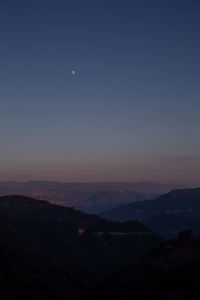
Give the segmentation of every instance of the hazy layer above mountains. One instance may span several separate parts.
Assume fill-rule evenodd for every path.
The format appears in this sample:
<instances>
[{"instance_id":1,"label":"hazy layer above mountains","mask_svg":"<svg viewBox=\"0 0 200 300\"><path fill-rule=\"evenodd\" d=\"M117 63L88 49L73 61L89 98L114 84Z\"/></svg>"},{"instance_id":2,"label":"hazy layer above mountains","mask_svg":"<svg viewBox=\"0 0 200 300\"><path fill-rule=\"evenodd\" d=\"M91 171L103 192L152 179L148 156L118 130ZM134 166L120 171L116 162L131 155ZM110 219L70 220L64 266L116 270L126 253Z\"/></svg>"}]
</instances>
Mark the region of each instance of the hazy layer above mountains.
<instances>
[{"instance_id":1,"label":"hazy layer above mountains","mask_svg":"<svg viewBox=\"0 0 200 300\"><path fill-rule=\"evenodd\" d=\"M99 213L118 206L119 205L132 202L152 199L173 189L179 188L183 188L186 186L179 184L165 184L145 182L134 183L124 182L107 182L85 183L65 183L46 181L13 182L0 182L0 196L11 195L17 194L34 197L38 199L44 199L54 203L66 206L72 206L88 212Z\"/></svg>"}]
</instances>

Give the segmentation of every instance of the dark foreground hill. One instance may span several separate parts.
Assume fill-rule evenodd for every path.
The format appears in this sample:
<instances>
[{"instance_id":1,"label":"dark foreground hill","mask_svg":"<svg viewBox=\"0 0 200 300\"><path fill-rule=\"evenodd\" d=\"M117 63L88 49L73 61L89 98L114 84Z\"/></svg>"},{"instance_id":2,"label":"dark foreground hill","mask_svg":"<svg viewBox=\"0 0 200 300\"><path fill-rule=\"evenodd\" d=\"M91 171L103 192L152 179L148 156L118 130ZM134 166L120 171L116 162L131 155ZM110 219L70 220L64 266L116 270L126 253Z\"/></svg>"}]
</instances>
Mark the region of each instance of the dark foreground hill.
<instances>
[{"instance_id":1,"label":"dark foreground hill","mask_svg":"<svg viewBox=\"0 0 200 300\"><path fill-rule=\"evenodd\" d=\"M166 237L171 237L175 236L180 232L186 229L192 229L196 233L200 233L200 188L196 189L175 190L170 192L153 200L136 202L130 204L124 205L119 206L119 207L106 212L102 216L111 220L125 221L126 220L140 220L145 224L153 231Z\"/></svg>"},{"instance_id":2,"label":"dark foreground hill","mask_svg":"<svg viewBox=\"0 0 200 300\"><path fill-rule=\"evenodd\" d=\"M166 238L170 238L175 237L181 232L187 230L191 230L195 234L200 234L200 217L190 218L185 218L172 215L161 215L150 218L144 219L142 222L149 228L154 232L165 237Z\"/></svg>"},{"instance_id":3,"label":"dark foreground hill","mask_svg":"<svg viewBox=\"0 0 200 300\"><path fill-rule=\"evenodd\" d=\"M32 300L61 299L80 299L81 295L93 286L100 282L105 278L106 274L110 274L121 265L125 264L129 261L141 256L150 249L160 244L161 239L150 231L142 224L138 222L127 222L123 223L106 221L96 216L83 213L74 209L50 204L47 202L19 196L0 197L0 299L4 300L18 300L27 299Z\"/></svg>"},{"instance_id":4,"label":"dark foreground hill","mask_svg":"<svg viewBox=\"0 0 200 300\"><path fill-rule=\"evenodd\" d=\"M109 300L163 300L179 300L200 299L200 289L199 285L200 277L200 236L194 236L188 231L180 233L179 237L168 242L155 249L142 258L136 261L132 261L124 267L120 268L105 280L104 283L99 285L87 292L83 298L83 300L90 300L94 299L98 300L102 299Z\"/></svg>"}]
</instances>

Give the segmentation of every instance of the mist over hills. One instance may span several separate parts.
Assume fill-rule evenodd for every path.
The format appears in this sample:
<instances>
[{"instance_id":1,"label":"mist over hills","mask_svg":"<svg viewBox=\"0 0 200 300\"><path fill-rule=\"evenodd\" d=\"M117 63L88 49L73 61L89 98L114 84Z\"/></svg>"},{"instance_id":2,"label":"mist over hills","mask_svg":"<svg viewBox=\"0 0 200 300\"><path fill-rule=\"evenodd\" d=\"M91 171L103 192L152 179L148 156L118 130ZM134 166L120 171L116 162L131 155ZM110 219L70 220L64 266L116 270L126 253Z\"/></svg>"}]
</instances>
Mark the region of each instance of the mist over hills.
<instances>
[{"instance_id":1,"label":"mist over hills","mask_svg":"<svg viewBox=\"0 0 200 300\"><path fill-rule=\"evenodd\" d=\"M52 203L59 204L63 206L72 206L87 212L94 213L99 213L118 206L122 204L138 201L152 199L175 188L183 188L184 186L180 184L163 184L144 182L139 183L119 182L107 182L85 183L66 183L43 181L15 182L9 181L9 182L0 182L0 196L11 195L22 195L32 197L39 199L45 199Z\"/></svg>"}]
</instances>

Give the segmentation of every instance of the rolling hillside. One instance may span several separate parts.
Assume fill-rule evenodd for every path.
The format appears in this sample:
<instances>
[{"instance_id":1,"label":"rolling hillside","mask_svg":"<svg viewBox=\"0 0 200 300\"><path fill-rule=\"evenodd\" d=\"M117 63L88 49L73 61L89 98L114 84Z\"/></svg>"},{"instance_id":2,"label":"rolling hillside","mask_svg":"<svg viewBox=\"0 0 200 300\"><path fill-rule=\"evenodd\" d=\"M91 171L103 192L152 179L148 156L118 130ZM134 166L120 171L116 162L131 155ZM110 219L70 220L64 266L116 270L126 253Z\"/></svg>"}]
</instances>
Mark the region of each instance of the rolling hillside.
<instances>
[{"instance_id":1,"label":"rolling hillside","mask_svg":"<svg viewBox=\"0 0 200 300\"><path fill-rule=\"evenodd\" d=\"M156 235L151 233L144 225L138 222L127 222L123 223L106 221L94 215L89 215L73 209L50 204L47 202L19 196L0 197L0 255L1 299L32 299L60 299L79 299L84 290L99 282L109 273L130 260L140 256L153 247L159 245L162 239Z\"/></svg>"},{"instance_id":2,"label":"rolling hillside","mask_svg":"<svg viewBox=\"0 0 200 300\"><path fill-rule=\"evenodd\" d=\"M125 205L122 205L116 208L106 212L102 214L104 217L115 220L121 220L142 219L155 216L162 215L169 215L184 216L191 217L200 216L200 188L196 189L174 190L155 199L147 201L140 201Z\"/></svg>"},{"instance_id":3,"label":"rolling hillside","mask_svg":"<svg viewBox=\"0 0 200 300\"><path fill-rule=\"evenodd\" d=\"M200 218L200 188L195 189L191 189L177 190L172 191L153 200L146 201L142 201L120 206L104 213L102 216L108 219L113 220L123 221L128 220L140 220L149 227L152 231L162 235L166 237L173 237L183 230L192 229L194 233L200 233L200 226L199 222Z\"/></svg>"}]
</instances>

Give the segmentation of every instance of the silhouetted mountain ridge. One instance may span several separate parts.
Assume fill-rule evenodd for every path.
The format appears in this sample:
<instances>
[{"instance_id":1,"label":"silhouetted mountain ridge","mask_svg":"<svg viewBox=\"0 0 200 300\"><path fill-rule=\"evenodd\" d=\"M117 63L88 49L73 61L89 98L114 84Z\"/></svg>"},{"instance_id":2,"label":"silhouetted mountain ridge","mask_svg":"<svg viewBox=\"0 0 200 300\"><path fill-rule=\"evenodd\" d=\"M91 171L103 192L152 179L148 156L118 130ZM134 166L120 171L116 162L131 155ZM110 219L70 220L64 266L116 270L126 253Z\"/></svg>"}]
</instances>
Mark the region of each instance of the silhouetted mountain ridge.
<instances>
[{"instance_id":1,"label":"silhouetted mountain ridge","mask_svg":"<svg viewBox=\"0 0 200 300\"><path fill-rule=\"evenodd\" d=\"M171 214L190 217L196 216L200 216L200 188L195 189L174 190L153 200L143 201L131 203L126 205L122 205L103 214L101 215L110 219L120 220L143 219L149 217L160 215Z\"/></svg>"},{"instance_id":2,"label":"silhouetted mountain ridge","mask_svg":"<svg viewBox=\"0 0 200 300\"><path fill-rule=\"evenodd\" d=\"M44 200L37 200L30 197L16 195L10 196L0 197L0 211L4 211L16 214L22 217L44 220L43 219L62 221L60 220L67 220L68 222L80 224L83 223L88 224L96 222L101 218L95 215L87 214L79 210L75 210L74 208L68 207L63 207L55 204L51 204Z\"/></svg>"},{"instance_id":3,"label":"silhouetted mountain ridge","mask_svg":"<svg viewBox=\"0 0 200 300\"><path fill-rule=\"evenodd\" d=\"M109 219L114 220L122 221L129 220L139 220L145 224L149 228L154 232L168 238L170 237L174 237L180 232L187 229L191 229L195 233L200 233L200 187L195 189L174 190L155 199L147 201L142 201L120 206L119 207L104 213L102 216Z\"/></svg>"}]
</instances>

